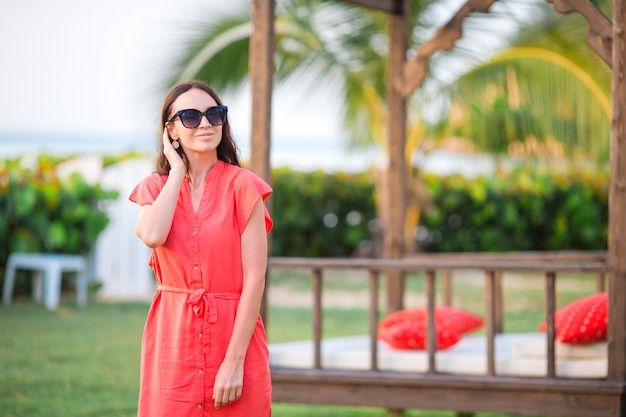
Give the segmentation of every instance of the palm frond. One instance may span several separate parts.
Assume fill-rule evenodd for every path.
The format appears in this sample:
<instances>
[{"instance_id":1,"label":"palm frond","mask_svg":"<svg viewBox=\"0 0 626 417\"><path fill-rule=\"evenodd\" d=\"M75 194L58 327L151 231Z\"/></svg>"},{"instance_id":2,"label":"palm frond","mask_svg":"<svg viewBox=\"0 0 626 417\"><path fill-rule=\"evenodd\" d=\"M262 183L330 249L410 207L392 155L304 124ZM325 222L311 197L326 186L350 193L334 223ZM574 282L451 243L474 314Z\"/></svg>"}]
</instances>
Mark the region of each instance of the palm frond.
<instances>
[{"instance_id":1,"label":"palm frond","mask_svg":"<svg viewBox=\"0 0 626 417\"><path fill-rule=\"evenodd\" d=\"M608 156L610 125L610 101L603 89L586 71L562 55L544 49L526 47L508 49L488 62L469 72L456 83L453 89L449 116L449 134L469 138L485 150L497 153L508 153L523 146L529 140L543 144L560 143L564 145L563 152L569 157L584 155L591 156L598 161L606 160Z\"/></svg>"}]
</instances>

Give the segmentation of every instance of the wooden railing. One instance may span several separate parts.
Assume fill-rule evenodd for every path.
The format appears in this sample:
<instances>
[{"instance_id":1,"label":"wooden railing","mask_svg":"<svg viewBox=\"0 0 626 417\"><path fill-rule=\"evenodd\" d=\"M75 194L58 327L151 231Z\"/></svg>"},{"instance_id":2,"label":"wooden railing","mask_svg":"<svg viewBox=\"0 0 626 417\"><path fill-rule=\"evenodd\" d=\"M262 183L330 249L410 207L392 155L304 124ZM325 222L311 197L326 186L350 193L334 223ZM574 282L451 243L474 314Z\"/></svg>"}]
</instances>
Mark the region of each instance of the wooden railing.
<instances>
[{"instance_id":1,"label":"wooden railing","mask_svg":"<svg viewBox=\"0 0 626 417\"><path fill-rule=\"evenodd\" d=\"M434 318L437 271L443 276L443 297L444 303L450 304L452 288L450 271L459 270L479 270L485 273L485 327L487 343L487 376L496 376L495 357L495 335L502 330L501 283L501 274L505 272L529 272L542 273L544 277L547 350L547 378L555 378L555 335L554 316L556 309L556 281L560 273L591 273L596 275L596 291L603 291L606 272L606 252L586 252L569 251L567 252L534 252L483 254L421 254L397 260L374 259L302 258L290 258L272 257L269 261L269 269L306 269L310 271L312 280L313 316L314 369L322 369L321 351L322 333L322 305L323 271L328 270L368 270L369 304L369 334L371 343L370 370L378 371L378 355L377 348L379 300L379 286L382 273L395 270L404 273L422 271L425 276L426 303L428 314L427 332L428 373L437 373L435 358L435 323Z\"/></svg>"}]
</instances>

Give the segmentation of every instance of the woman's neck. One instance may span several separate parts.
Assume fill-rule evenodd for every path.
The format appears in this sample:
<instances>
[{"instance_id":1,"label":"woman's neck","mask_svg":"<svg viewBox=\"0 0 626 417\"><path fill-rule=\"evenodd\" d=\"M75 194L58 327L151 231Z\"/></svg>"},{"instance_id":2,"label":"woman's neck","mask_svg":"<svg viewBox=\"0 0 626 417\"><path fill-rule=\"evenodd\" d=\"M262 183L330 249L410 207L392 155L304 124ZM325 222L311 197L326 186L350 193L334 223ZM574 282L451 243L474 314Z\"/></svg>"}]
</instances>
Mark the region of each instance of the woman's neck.
<instances>
[{"instance_id":1,"label":"woman's neck","mask_svg":"<svg viewBox=\"0 0 626 417\"><path fill-rule=\"evenodd\" d=\"M207 174L214 166L218 160L216 152L215 154L198 156L194 155L188 155L188 171L187 175L193 189L197 189L203 182Z\"/></svg>"}]
</instances>

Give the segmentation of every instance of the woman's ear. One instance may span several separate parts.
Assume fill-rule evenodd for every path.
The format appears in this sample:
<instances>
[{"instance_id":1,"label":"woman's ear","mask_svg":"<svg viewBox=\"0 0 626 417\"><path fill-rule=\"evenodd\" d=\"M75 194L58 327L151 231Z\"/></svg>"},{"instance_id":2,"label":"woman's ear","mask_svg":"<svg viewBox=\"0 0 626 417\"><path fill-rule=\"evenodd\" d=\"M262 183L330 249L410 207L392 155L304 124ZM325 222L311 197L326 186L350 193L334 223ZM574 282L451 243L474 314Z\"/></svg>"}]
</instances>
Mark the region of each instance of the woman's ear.
<instances>
[{"instance_id":1,"label":"woman's ear","mask_svg":"<svg viewBox=\"0 0 626 417\"><path fill-rule=\"evenodd\" d=\"M171 140L176 140L178 139L178 135L176 129L173 125L172 123L168 123L165 127L168 131L168 134Z\"/></svg>"}]
</instances>

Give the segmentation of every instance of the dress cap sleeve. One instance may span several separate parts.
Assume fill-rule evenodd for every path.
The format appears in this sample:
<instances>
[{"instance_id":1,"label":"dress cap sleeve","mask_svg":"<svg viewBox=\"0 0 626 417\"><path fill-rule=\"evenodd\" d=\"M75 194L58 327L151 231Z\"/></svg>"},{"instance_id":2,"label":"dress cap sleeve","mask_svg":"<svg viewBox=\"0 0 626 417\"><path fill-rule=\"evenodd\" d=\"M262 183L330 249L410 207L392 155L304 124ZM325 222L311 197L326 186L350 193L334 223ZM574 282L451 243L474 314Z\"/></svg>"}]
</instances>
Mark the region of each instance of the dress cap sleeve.
<instances>
[{"instance_id":1,"label":"dress cap sleeve","mask_svg":"<svg viewBox=\"0 0 626 417\"><path fill-rule=\"evenodd\" d=\"M159 194L165 183L163 176L155 172L142 180L134 189L129 196L129 200L141 206L151 204L153 203Z\"/></svg>"},{"instance_id":2,"label":"dress cap sleeve","mask_svg":"<svg viewBox=\"0 0 626 417\"><path fill-rule=\"evenodd\" d=\"M260 197L264 201L270 196L273 190L265 181L252 172L246 169L242 169L235 182L235 191L237 200L236 205L236 211L237 223L240 233L244 233L243 232L255 205ZM266 232L268 234L274 224L265 205L264 206Z\"/></svg>"}]
</instances>

